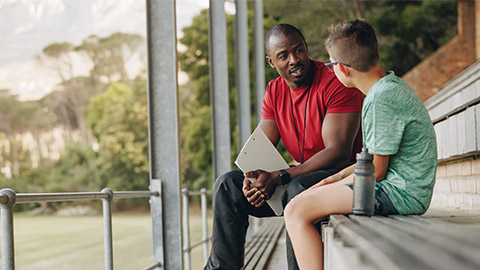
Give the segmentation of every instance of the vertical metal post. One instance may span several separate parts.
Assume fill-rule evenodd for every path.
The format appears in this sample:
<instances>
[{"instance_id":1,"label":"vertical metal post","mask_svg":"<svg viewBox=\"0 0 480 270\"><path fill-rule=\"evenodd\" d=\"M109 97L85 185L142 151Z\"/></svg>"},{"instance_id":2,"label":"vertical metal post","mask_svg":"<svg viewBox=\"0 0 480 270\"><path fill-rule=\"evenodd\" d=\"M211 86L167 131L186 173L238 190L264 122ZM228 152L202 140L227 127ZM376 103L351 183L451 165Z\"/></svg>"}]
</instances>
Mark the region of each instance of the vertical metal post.
<instances>
[{"instance_id":1,"label":"vertical metal post","mask_svg":"<svg viewBox=\"0 0 480 270\"><path fill-rule=\"evenodd\" d=\"M102 199L103 208L104 230L104 246L105 266L105 270L113 270L113 248L112 225L111 202L113 198L113 192L110 188L106 188L101 191L109 196L105 199Z\"/></svg>"},{"instance_id":2,"label":"vertical metal post","mask_svg":"<svg viewBox=\"0 0 480 270\"><path fill-rule=\"evenodd\" d=\"M2 260L2 270L15 270L14 245L14 240L13 217L13 209L16 202L16 194L10 189L1 189L0 194L1 194L7 197L6 202L1 204L1 226Z\"/></svg>"},{"instance_id":3,"label":"vertical metal post","mask_svg":"<svg viewBox=\"0 0 480 270\"><path fill-rule=\"evenodd\" d=\"M190 244L189 222L188 193L188 189L184 188L183 190L182 188L182 192L183 204L182 202L183 210L183 233L184 237L185 265L186 269L189 270L191 269L191 256L190 251L191 253Z\"/></svg>"},{"instance_id":4,"label":"vertical metal post","mask_svg":"<svg viewBox=\"0 0 480 270\"><path fill-rule=\"evenodd\" d=\"M210 16L209 21L209 54L211 101L212 110L213 150L214 176L215 178L226 172L231 170L230 147L229 101L228 77L227 54L227 46L226 23L224 4L224 0L209 0L210 7L209 12Z\"/></svg>"},{"instance_id":5,"label":"vertical metal post","mask_svg":"<svg viewBox=\"0 0 480 270\"><path fill-rule=\"evenodd\" d=\"M250 92L249 71L248 38L247 15L247 4L246 0L235 0L236 7L235 22L235 30L236 71L235 76L236 74L237 102L237 111L239 126L239 148L241 148L251 134L251 127Z\"/></svg>"},{"instance_id":6,"label":"vertical metal post","mask_svg":"<svg viewBox=\"0 0 480 270\"><path fill-rule=\"evenodd\" d=\"M207 208L207 191L204 187L200 190L201 192L201 202L202 222L202 240L204 241L203 245L204 257L204 261L205 265L208 259L208 237Z\"/></svg>"},{"instance_id":7,"label":"vertical metal post","mask_svg":"<svg viewBox=\"0 0 480 270\"><path fill-rule=\"evenodd\" d=\"M254 5L255 16L255 71L256 105L256 110L257 124L262 118L262 111L263 99L265 91L265 54L264 50L263 17L263 0L254 0L255 6Z\"/></svg>"},{"instance_id":8,"label":"vertical metal post","mask_svg":"<svg viewBox=\"0 0 480 270\"><path fill-rule=\"evenodd\" d=\"M181 231L179 150L178 129L178 104L177 81L175 7L175 0L147 0L147 29L148 65L148 95L149 117L150 190L161 192L161 200L151 199L153 246L153 263L160 263L164 269L183 269Z\"/></svg>"}]
</instances>

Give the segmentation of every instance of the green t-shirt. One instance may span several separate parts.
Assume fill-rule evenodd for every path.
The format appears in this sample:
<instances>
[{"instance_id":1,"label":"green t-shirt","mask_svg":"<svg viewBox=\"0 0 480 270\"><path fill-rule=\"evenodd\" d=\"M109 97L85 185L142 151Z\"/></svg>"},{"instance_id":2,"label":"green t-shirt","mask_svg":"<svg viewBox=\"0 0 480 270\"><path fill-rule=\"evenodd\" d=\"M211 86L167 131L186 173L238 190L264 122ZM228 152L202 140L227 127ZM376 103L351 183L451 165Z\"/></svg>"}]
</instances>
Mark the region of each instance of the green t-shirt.
<instances>
[{"instance_id":1,"label":"green t-shirt","mask_svg":"<svg viewBox=\"0 0 480 270\"><path fill-rule=\"evenodd\" d=\"M427 111L422 102L411 87L391 71L387 75L374 84L365 98L362 111L362 125L364 144L372 153L380 155L390 155L390 160L385 179L380 182L399 214L423 214L429 207L435 180L437 161L437 149L435 132L430 118Z\"/></svg>"}]
</instances>

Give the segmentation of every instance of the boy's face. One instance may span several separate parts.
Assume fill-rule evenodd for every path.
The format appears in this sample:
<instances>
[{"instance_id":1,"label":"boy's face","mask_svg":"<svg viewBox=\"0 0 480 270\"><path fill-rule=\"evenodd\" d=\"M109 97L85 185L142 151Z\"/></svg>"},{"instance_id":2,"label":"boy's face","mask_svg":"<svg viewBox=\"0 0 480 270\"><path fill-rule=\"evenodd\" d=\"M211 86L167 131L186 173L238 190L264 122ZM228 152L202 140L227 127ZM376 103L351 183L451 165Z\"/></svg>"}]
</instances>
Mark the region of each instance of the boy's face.
<instances>
[{"instance_id":1,"label":"boy's face","mask_svg":"<svg viewBox=\"0 0 480 270\"><path fill-rule=\"evenodd\" d=\"M350 77L346 76L340 69L340 64L337 64L332 66L334 72L339 81L345 86L348 87L355 87L351 81ZM330 62L339 62L333 58L329 52L330 58Z\"/></svg>"},{"instance_id":2,"label":"boy's face","mask_svg":"<svg viewBox=\"0 0 480 270\"><path fill-rule=\"evenodd\" d=\"M310 66L310 61L308 57L308 52L306 42L297 34L292 34L290 35L280 35L272 36L267 51L268 55L267 60L271 67L275 68L280 76L284 78L289 86L294 89L304 86L308 83L308 78Z\"/></svg>"}]
</instances>

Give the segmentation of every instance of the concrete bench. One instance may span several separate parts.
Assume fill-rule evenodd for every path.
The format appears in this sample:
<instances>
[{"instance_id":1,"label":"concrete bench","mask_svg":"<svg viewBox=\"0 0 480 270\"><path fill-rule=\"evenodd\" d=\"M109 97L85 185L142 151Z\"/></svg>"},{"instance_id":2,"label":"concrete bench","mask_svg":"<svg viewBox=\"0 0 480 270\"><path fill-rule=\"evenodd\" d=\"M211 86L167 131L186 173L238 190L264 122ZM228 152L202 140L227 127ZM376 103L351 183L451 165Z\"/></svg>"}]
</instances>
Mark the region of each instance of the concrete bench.
<instances>
[{"instance_id":1,"label":"concrete bench","mask_svg":"<svg viewBox=\"0 0 480 270\"><path fill-rule=\"evenodd\" d=\"M274 250L276 244L284 228L284 222L283 217L273 217L268 219L268 221L261 225L260 229L252 235L252 237L247 241L245 249L244 270L259 269L263 269L266 267L268 260L272 254Z\"/></svg>"},{"instance_id":2,"label":"concrete bench","mask_svg":"<svg viewBox=\"0 0 480 270\"><path fill-rule=\"evenodd\" d=\"M328 223L324 224L322 231L324 246L325 269L333 269L337 270L348 269L386 269L390 270L405 269L439 270L480 269L480 232L467 229L457 224L431 219L421 216L395 216L383 217L379 216L367 217L351 215L331 215Z\"/></svg>"}]
</instances>

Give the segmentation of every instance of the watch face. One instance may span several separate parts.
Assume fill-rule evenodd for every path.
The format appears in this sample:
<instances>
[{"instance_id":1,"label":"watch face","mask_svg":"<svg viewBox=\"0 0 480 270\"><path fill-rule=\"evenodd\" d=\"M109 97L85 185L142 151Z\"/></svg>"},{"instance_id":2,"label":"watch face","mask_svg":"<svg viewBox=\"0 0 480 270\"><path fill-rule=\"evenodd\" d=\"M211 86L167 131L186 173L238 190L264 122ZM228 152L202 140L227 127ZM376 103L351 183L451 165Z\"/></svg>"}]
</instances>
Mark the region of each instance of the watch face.
<instances>
[{"instance_id":1,"label":"watch face","mask_svg":"<svg viewBox=\"0 0 480 270\"><path fill-rule=\"evenodd\" d=\"M280 173L280 177L282 184L286 184L290 181L290 177L289 173L285 170L281 170Z\"/></svg>"}]
</instances>

